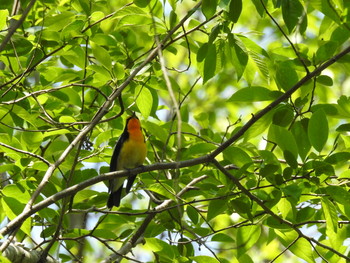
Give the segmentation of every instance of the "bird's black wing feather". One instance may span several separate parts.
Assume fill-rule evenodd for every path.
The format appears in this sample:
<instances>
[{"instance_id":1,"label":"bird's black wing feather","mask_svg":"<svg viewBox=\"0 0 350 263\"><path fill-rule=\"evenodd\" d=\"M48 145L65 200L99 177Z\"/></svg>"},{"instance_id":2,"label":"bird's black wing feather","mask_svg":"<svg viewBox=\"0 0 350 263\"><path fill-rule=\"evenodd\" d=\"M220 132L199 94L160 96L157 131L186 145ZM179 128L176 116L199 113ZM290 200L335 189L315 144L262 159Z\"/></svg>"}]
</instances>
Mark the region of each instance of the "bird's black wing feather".
<instances>
[{"instance_id":1,"label":"bird's black wing feather","mask_svg":"<svg viewBox=\"0 0 350 263\"><path fill-rule=\"evenodd\" d=\"M110 166L110 172L116 171L117 169L118 163L118 159L123 143L128 139L129 135L125 129L124 131L117 142L116 146L115 146L113 154L111 159ZM109 183L109 191L110 193L113 189L113 180L110 180Z\"/></svg>"}]
</instances>

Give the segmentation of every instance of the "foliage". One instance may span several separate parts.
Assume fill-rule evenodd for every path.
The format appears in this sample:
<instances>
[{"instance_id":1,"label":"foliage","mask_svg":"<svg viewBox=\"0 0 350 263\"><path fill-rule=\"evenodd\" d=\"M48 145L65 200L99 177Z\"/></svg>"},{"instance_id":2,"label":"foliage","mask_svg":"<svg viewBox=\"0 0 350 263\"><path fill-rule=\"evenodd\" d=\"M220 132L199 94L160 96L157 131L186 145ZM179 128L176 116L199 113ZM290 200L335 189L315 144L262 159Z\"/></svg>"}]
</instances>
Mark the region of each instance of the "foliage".
<instances>
[{"instance_id":1,"label":"foliage","mask_svg":"<svg viewBox=\"0 0 350 263\"><path fill-rule=\"evenodd\" d=\"M7 251L10 241L15 240L40 253L43 259L89 262L95 261L218 262L345 262L349 261L350 210L349 173L350 146L349 47L350 26L349 1L335 0L223 0L183 1L136 0L132 2L121 0L58 0L42 1L16 0L12 3L0 3L0 163L0 193L1 251ZM123 129L125 118L134 110L141 119L148 142L147 166L107 174L113 147ZM106 209L107 189L102 182L112 177L139 172L133 191L123 199L121 207L110 211Z\"/></svg>"}]
</instances>

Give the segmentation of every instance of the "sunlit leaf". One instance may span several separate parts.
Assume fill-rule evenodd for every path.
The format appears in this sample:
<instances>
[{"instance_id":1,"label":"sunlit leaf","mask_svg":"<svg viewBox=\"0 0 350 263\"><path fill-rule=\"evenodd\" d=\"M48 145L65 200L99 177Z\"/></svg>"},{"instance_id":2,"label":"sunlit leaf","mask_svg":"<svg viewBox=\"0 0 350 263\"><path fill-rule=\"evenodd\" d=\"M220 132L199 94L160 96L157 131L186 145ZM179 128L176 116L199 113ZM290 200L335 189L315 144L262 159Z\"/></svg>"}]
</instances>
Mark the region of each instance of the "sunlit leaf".
<instances>
[{"instance_id":1,"label":"sunlit leaf","mask_svg":"<svg viewBox=\"0 0 350 263\"><path fill-rule=\"evenodd\" d=\"M319 110L315 112L314 112L311 117L308 126L308 134L309 140L311 144L316 150L320 152L323 148L327 141L329 131L327 118L325 113L323 110Z\"/></svg>"},{"instance_id":2,"label":"sunlit leaf","mask_svg":"<svg viewBox=\"0 0 350 263\"><path fill-rule=\"evenodd\" d=\"M153 102L153 98L151 93L149 89L145 87L143 87L139 89L135 95L136 99L136 103L141 113L144 118L148 118L148 117L151 113Z\"/></svg>"},{"instance_id":3,"label":"sunlit leaf","mask_svg":"<svg viewBox=\"0 0 350 263\"><path fill-rule=\"evenodd\" d=\"M322 201L322 207L323 213L325 217L327 225L327 229L331 230L329 231L337 232L338 222L338 218L337 214L336 209L332 202L326 198L323 198Z\"/></svg>"},{"instance_id":4,"label":"sunlit leaf","mask_svg":"<svg viewBox=\"0 0 350 263\"><path fill-rule=\"evenodd\" d=\"M211 18L215 13L217 6L217 0L203 0L202 7L202 11L203 13L207 19Z\"/></svg>"},{"instance_id":5,"label":"sunlit leaf","mask_svg":"<svg viewBox=\"0 0 350 263\"><path fill-rule=\"evenodd\" d=\"M246 102L263 101L267 101L272 100L278 97L279 93L275 92L272 91L264 87L258 86L251 86L253 87L249 87L241 89L234 93L229 100L229 101L236 102Z\"/></svg>"},{"instance_id":6,"label":"sunlit leaf","mask_svg":"<svg viewBox=\"0 0 350 263\"><path fill-rule=\"evenodd\" d=\"M9 12L7 9L2 9L4 10L0 10L0 30L4 29L5 25L6 27L6 22L8 18Z\"/></svg>"},{"instance_id":7,"label":"sunlit leaf","mask_svg":"<svg viewBox=\"0 0 350 263\"><path fill-rule=\"evenodd\" d=\"M110 56L107 50L104 48L93 42L92 41L91 48L92 46L92 51L94 55L98 62L100 62L106 69L111 70L112 64Z\"/></svg>"},{"instance_id":8,"label":"sunlit leaf","mask_svg":"<svg viewBox=\"0 0 350 263\"><path fill-rule=\"evenodd\" d=\"M282 12L284 21L288 29L289 33L292 33L293 29L297 26L298 23L300 23L300 19L303 14L303 7L299 1L300 0L286 0L282 1Z\"/></svg>"},{"instance_id":9,"label":"sunlit leaf","mask_svg":"<svg viewBox=\"0 0 350 263\"><path fill-rule=\"evenodd\" d=\"M206 82L214 76L216 68L217 56L216 48L214 44L209 44L208 46L208 50L204 61L204 65L203 78L204 84Z\"/></svg>"},{"instance_id":10,"label":"sunlit leaf","mask_svg":"<svg viewBox=\"0 0 350 263\"><path fill-rule=\"evenodd\" d=\"M227 200L225 199L220 199L216 200L212 200L209 204L207 218L208 222L209 221L214 218L218 215L224 212L227 208Z\"/></svg>"},{"instance_id":11,"label":"sunlit leaf","mask_svg":"<svg viewBox=\"0 0 350 263\"><path fill-rule=\"evenodd\" d=\"M230 60L236 71L237 75L237 80L239 80L242 76L248 62L248 56L246 52L242 46L243 44L240 45L237 40L236 40L232 34L230 34L228 40L229 40L228 45L229 43L228 48L230 56L229 60Z\"/></svg>"},{"instance_id":12,"label":"sunlit leaf","mask_svg":"<svg viewBox=\"0 0 350 263\"><path fill-rule=\"evenodd\" d=\"M279 87L281 89L285 91L289 90L292 87L296 84L298 80L298 76L294 68L293 63L292 61L286 61L284 62L278 63L276 71L276 80Z\"/></svg>"}]
</instances>

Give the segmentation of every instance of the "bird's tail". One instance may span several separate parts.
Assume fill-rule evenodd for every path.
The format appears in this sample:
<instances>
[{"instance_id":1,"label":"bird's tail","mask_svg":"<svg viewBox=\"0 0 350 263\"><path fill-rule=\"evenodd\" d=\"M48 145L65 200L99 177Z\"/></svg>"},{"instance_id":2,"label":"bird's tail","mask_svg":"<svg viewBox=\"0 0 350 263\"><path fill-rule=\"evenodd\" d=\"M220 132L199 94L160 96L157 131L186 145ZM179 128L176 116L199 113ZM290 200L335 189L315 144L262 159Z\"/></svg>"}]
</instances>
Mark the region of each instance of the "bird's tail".
<instances>
[{"instance_id":1,"label":"bird's tail","mask_svg":"<svg viewBox=\"0 0 350 263\"><path fill-rule=\"evenodd\" d=\"M114 206L119 207L121 200L122 189L124 188L120 187L118 190L110 193L107 203L107 207L110 209Z\"/></svg>"}]
</instances>

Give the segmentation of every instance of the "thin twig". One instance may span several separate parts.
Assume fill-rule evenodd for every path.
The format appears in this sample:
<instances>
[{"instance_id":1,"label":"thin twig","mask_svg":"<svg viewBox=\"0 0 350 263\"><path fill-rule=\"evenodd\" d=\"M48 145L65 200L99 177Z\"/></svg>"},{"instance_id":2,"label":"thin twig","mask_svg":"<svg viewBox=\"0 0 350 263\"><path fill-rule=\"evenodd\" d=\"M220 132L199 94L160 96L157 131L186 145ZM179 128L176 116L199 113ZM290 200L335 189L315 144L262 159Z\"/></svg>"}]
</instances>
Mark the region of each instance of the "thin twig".
<instances>
[{"instance_id":1,"label":"thin twig","mask_svg":"<svg viewBox=\"0 0 350 263\"><path fill-rule=\"evenodd\" d=\"M0 141L0 146L2 146L17 152L25 154L36 158L40 160L49 166L50 166L50 162L46 160L46 159L41 156L30 152L15 148L15 147L5 144L1 142Z\"/></svg>"}]
</instances>

